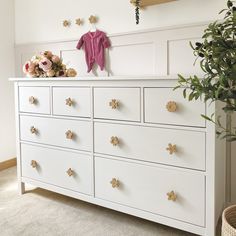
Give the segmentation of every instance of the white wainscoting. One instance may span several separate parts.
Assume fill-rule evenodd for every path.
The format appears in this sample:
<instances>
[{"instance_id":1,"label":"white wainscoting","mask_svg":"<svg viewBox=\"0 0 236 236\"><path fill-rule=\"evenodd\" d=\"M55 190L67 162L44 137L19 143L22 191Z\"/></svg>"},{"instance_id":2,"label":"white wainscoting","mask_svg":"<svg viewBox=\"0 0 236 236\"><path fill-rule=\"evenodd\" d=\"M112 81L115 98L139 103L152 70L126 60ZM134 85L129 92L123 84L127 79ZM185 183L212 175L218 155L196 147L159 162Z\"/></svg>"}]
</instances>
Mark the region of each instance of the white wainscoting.
<instances>
[{"instance_id":1,"label":"white wainscoting","mask_svg":"<svg viewBox=\"0 0 236 236\"><path fill-rule=\"evenodd\" d=\"M181 73L186 74L198 74L201 70L199 63L196 63L194 66L195 61L193 59L193 51L191 47L190 46L190 41L194 43L197 41L201 41L201 37L197 39L188 39L172 40L168 41L168 49L169 67L168 73L171 74L177 74L181 72Z\"/></svg>"},{"instance_id":2,"label":"white wainscoting","mask_svg":"<svg viewBox=\"0 0 236 236\"><path fill-rule=\"evenodd\" d=\"M200 66L194 66L195 58L189 44L190 41L199 41L206 24L187 26L183 26L178 28L162 28L139 32L134 32L116 35L108 35L112 46L106 53L106 71L101 71L96 65L93 71L88 74L83 50L76 50L77 40L74 40L62 42L54 42L20 45L16 45L16 66L17 76L23 76L21 68L25 62L38 52L45 50L50 50L63 58L64 63L71 67L75 68L78 72L78 76L122 76L126 75L131 76L162 76L175 75L179 73L184 74L201 74Z\"/></svg>"},{"instance_id":3,"label":"white wainscoting","mask_svg":"<svg viewBox=\"0 0 236 236\"><path fill-rule=\"evenodd\" d=\"M194 66L195 58L189 42L201 41L201 36L208 22L198 24L186 25L175 27L160 28L143 31L131 32L122 34L108 35L110 39L112 47L106 51L106 67L105 71L101 71L96 65L93 70L88 74L83 50L76 50L77 42L81 35L79 35L77 40L39 43L35 44L16 45L16 70L17 76L23 77L22 68L23 64L35 54L45 50L50 50L54 53L61 56L64 62L67 66L75 68L78 72L78 76L138 76L163 76L164 79L167 76L176 76L176 74L182 74L187 75L194 74L201 75L202 72L198 63ZM231 201L236 203L236 144L231 144L232 155L231 164ZM233 126L236 126L236 117L234 117Z\"/></svg>"}]
</instances>

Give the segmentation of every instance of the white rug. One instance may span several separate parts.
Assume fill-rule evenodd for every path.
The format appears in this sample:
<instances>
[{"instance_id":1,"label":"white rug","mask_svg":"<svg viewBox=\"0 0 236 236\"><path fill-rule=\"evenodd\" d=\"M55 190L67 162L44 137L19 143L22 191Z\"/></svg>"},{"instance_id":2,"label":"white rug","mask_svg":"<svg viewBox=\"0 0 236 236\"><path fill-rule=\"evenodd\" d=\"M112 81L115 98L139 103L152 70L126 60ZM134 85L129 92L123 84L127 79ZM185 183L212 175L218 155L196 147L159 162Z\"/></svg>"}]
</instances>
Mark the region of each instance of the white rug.
<instances>
[{"instance_id":1,"label":"white rug","mask_svg":"<svg viewBox=\"0 0 236 236\"><path fill-rule=\"evenodd\" d=\"M144 220L114 211L110 210L67 197L41 189L32 189L20 197L17 192L16 168L11 168L0 172L0 236L194 236L191 234L187 233L161 225Z\"/></svg>"}]
</instances>

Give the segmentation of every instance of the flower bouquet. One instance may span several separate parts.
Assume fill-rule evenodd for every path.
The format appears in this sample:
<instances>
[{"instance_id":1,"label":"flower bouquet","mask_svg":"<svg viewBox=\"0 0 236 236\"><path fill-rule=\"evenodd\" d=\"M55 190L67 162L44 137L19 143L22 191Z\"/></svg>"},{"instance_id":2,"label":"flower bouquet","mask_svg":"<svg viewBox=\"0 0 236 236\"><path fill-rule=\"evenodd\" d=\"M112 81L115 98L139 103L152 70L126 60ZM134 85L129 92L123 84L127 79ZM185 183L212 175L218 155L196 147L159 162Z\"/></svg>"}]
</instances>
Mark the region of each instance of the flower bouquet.
<instances>
[{"instance_id":1,"label":"flower bouquet","mask_svg":"<svg viewBox=\"0 0 236 236\"><path fill-rule=\"evenodd\" d=\"M62 60L57 55L53 55L51 51L45 51L39 54L40 55L33 56L31 60L26 62L23 67L23 72L29 77L74 77L78 74L77 73L73 68L69 68L67 69L65 64L63 64Z\"/></svg>"}]
</instances>

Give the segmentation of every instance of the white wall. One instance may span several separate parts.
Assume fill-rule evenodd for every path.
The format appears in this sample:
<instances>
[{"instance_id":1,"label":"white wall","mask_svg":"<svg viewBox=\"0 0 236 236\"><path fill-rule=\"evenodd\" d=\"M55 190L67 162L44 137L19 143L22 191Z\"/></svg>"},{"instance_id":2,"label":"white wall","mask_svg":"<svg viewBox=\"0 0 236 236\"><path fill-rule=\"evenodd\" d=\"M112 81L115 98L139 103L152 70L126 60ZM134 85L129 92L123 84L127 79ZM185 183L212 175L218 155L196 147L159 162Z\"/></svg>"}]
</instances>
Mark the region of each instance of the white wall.
<instances>
[{"instance_id":1,"label":"white wall","mask_svg":"<svg viewBox=\"0 0 236 236\"><path fill-rule=\"evenodd\" d=\"M97 15L99 19L98 27L111 34L142 29L152 28L162 26L185 24L196 22L206 21L215 19L219 17L217 13L225 6L227 0L181 0L161 5L149 7L141 12L140 26L135 24L134 7L130 4L130 0L48 0L33 1L31 0L15 0L16 44L20 43L37 42L70 39L75 39L80 38L81 34L89 30L90 26L88 22L88 17L92 14ZM69 29L62 27L62 21L65 19L72 19L73 25ZM85 24L79 27L73 23L76 18L81 18L85 19Z\"/></svg>"},{"instance_id":2,"label":"white wall","mask_svg":"<svg viewBox=\"0 0 236 236\"><path fill-rule=\"evenodd\" d=\"M15 135L14 112L14 98L13 83L8 82L8 78L14 75L14 0L0 0L0 27L1 31L0 36L0 95L0 162L15 157Z\"/></svg>"}]
</instances>

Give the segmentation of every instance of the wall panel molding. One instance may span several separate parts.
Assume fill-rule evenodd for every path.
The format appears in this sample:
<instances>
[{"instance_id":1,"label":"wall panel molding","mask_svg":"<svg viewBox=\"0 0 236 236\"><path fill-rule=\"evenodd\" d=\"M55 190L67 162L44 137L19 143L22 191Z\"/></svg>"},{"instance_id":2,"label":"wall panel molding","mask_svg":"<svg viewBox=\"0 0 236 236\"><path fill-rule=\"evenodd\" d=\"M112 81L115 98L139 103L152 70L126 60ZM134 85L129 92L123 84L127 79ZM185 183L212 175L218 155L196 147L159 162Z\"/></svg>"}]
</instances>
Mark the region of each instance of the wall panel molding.
<instances>
[{"instance_id":1,"label":"wall panel molding","mask_svg":"<svg viewBox=\"0 0 236 236\"><path fill-rule=\"evenodd\" d=\"M76 49L77 41L78 40L49 42L30 44L16 45L16 68L17 76L24 76L22 73L22 67L25 61L29 59L35 54L41 51L50 50L56 54L60 55L64 59L64 63L71 67L77 69L79 76L120 76L124 75L143 76L150 75L165 76L180 73L184 74L201 73L200 69L193 66L194 60L195 60L188 42L192 39L198 39L202 35L203 31L207 24L205 21L204 23L171 27L160 28L142 31L138 31L120 34L108 35L110 39L112 46L106 54L106 71L101 72L96 66L91 73L87 73L84 55L84 51ZM184 53L179 55L178 52L183 50Z\"/></svg>"}]
</instances>

